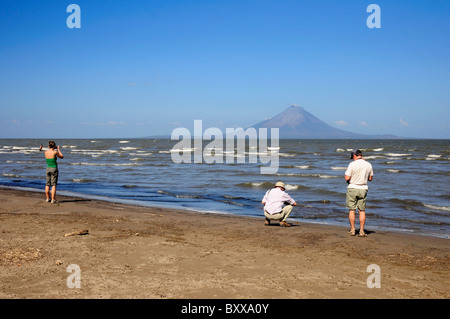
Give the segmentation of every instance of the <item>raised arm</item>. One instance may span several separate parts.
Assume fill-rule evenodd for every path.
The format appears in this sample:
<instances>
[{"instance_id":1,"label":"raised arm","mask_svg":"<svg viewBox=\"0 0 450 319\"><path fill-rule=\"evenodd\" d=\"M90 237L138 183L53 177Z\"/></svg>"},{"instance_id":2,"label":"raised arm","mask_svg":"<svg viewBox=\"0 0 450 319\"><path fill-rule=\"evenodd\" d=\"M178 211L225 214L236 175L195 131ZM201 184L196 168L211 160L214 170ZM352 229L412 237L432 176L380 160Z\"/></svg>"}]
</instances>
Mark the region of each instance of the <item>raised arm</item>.
<instances>
[{"instance_id":1,"label":"raised arm","mask_svg":"<svg viewBox=\"0 0 450 319\"><path fill-rule=\"evenodd\" d=\"M60 148L58 144L56 154L59 158L63 159L64 157L60 150Z\"/></svg>"}]
</instances>

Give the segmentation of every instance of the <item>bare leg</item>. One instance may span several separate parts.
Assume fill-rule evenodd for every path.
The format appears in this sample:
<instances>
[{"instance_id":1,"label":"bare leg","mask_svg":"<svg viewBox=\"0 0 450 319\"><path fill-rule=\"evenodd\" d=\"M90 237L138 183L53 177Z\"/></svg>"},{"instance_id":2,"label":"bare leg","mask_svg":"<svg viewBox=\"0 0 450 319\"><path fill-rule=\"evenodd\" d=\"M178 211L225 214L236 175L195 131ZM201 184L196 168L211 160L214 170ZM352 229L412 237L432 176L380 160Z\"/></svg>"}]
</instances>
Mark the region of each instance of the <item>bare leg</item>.
<instances>
[{"instance_id":1,"label":"bare leg","mask_svg":"<svg viewBox=\"0 0 450 319\"><path fill-rule=\"evenodd\" d=\"M366 216L365 211L359 211L360 230L360 233L363 233L364 232L364 228L366 219Z\"/></svg>"},{"instance_id":2,"label":"bare leg","mask_svg":"<svg viewBox=\"0 0 450 319\"><path fill-rule=\"evenodd\" d=\"M355 231L355 210L349 210L349 220L351 228L351 231Z\"/></svg>"},{"instance_id":3,"label":"bare leg","mask_svg":"<svg viewBox=\"0 0 450 319\"><path fill-rule=\"evenodd\" d=\"M45 191L46 199L49 200L50 198L50 193L49 195L50 187L48 186L45 187Z\"/></svg>"},{"instance_id":4,"label":"bare leg","mask_svg":"<svg viewBox=\"0 0 450 319\"><path fill-rule=\"evenodd\" d=\"M52 200L55 200L56 192L56 186L53 186L51 192L51 196Z\"/></svg>"}]
</instances>

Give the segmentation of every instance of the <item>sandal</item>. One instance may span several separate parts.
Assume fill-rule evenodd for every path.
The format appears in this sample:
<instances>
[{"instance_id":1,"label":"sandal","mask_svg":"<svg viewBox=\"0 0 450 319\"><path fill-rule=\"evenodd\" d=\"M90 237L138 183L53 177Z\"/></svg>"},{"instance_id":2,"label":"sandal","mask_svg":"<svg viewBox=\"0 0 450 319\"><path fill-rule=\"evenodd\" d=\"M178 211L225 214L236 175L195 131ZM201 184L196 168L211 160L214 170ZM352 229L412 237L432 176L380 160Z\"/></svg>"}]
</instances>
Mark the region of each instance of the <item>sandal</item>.
<instances>
[{"instance_id":1,"label":"sandal","mask_svg":"<svg viewBox=\"0 0 450 319\"><path fill-rule=\"evenodd\" d=\"M270 220L269 220L266 218L264 222L264 223L265 226L269 226L270 224Z\"/></svg>"},{"instance_id":2,"label":"sandal","mask_svg":"<svg viewBox=\"0 0 450 319\"><path fill-rule=\"evenodd\" d=\"M354 230L349 230L348 232L351 236L355 236L356 234L355 230L353 229Z\"/></svg>"},{"instance_id":3,"label":"sandal","mask_svg":"<svg viewBox=\"0 0 450 319\"><path fill-rule=\"evenodd\" d=\"M367 235L364 231L360 231L358 236L361 237L367 237Z\"/></svg>"}]
</instances>

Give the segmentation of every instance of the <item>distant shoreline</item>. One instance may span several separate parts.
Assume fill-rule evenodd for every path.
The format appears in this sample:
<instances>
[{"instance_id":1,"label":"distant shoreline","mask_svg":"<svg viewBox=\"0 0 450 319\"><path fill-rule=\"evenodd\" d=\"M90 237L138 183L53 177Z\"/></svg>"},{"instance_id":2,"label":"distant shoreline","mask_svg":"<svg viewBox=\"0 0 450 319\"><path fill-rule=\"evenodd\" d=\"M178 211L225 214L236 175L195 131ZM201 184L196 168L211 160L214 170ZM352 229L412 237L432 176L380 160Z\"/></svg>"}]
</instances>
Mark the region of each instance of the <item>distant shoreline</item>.
<instances>
[{"instance_id":1,"label":"distant shoreline","mask_svg":"<svg viewBox=\"0 0 450 319\"><path fill-rule=\"evenodd\" d=\"M164 135L162 136L134 137L77 137L73 138L65 137L8 137L0 137L1 140L27 140L46 141L51 139L56 140L139 140L152 139L171 140L171 135ZM398 138L383 138L320 138L280 138L280 140L330 140L343 141L347 140L351 141L358 140L372 140L377 139L381 141L404 140L438 140L446 141L450 140L450 138L423 138L413 137L409 138L405 137ZM201 139L204 137L198 136L192 136L193 139Z\"/></svg>"}]
</instances>

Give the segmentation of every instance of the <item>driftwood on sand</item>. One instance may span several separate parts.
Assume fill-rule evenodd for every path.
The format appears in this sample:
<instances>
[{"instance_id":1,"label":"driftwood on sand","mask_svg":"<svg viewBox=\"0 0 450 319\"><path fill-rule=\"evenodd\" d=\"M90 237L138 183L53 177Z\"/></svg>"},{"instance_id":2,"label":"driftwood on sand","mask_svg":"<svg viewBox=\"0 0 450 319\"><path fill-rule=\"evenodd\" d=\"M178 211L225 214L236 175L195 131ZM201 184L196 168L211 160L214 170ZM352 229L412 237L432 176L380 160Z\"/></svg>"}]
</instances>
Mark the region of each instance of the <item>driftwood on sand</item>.
<instances>
[{"instance_id":1,"label":"driftwood on sand","mask_svg":"<svg viewBox=\"0 0 450 319\"><path fill-rule=\"evenodd\" d=\"M78 230L80 231L76 231L69 233L67 233L63 236L65 237L79 235L85 235L89 234L89 230Z\"/></svg>"}]
</instances>

